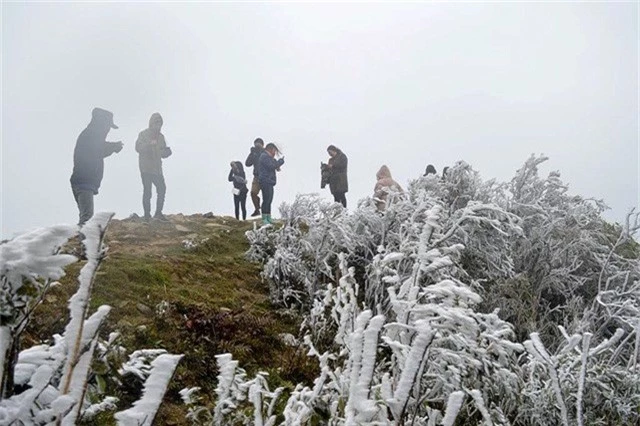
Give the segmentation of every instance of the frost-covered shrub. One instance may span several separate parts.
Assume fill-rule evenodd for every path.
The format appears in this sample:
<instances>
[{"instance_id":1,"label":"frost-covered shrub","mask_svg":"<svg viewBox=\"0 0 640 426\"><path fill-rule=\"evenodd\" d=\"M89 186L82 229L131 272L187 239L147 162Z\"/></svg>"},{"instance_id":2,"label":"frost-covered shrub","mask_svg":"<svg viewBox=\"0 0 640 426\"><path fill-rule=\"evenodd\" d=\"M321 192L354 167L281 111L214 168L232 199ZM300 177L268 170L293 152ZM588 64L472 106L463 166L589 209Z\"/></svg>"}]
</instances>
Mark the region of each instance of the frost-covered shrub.
<instances>
[{"instance_id":1,"label":"frost-covered shrub","mask_svg":"<svg viewBox=\"0 0 640 426\"><path fill-rule=\"evenodd\" d=\"M77 260L74 256L59 253L60 247L77 233L77 227L64 225L34 231L23 235L0 245L0 398L12 396L14 386L14 366L20 350L20 337L25 328L33 311L44 298L48 289L60 278L64 275L64 267Z\"/></svg>"},{"instance_id":2,"label":"frost-covered shrub","mask_svg":"<svg viewBox=\"0 0 640 426\"><path fill-rule=\"evenodd\" d=\"M117 399L104 394L99 375L95 375L96 383L90 382L93 360L99 366L108 364L108 353L113 350L116 335L112 334L107 342L99 342L98 335L100 328L110 310L110 306L102 306L89 316L89 305L95 274L106 252L103 242L104 234L112 214L98 213L80 229L87 260L79 275L77 292L69 301L70 319L63 334L53 336L53 343L39 345L17 352L21 332L53 280L64 276L63 267L76 260L73 256L59 254L59 247L78 231L77 227L56 227L37 231L4 243L0 247L0 266L2 285L2 322L0 328L0 424L19 424L23 425L46 424L73 425L82 418L89 420L99 412L116 409ZM119 425L150 425L160 404L168 383L181 356L153 352L150 367L139 360L138 351L132 355L137 362L129 362L123 367L137 374L145 384L142 398L129 409L116 414Z\"/></svg>"},{"instance_id":3,"label":"frost-covered shrub","mask_svg":"<svg viewBox=\"0 0 640 426\"><path fill-rule=\"evenodd\" d=\"M310 355L317 358L322 372L313 384L297 384L287 401L282 424L324 422L328 424L480 424L636 424L640 419L638 412L640 337L640 274L637 243L630 237L640 228L637 215L630 215L624 227L611 226L602 219L603 203L570 195L556 171L541 179L537 167L547 158L531 156L510 183L486 182L467 164L459 161L443 179L430 175L411 182L407 193L379 213L370 199L362 200L350 215L340 207L306 195L281 208L285 226L256 229L246 233L252 245L248 256L264 264L263 276L269 283L274 303L296 305L307 316L303 328Z\"/></svg>"}]
</instances>

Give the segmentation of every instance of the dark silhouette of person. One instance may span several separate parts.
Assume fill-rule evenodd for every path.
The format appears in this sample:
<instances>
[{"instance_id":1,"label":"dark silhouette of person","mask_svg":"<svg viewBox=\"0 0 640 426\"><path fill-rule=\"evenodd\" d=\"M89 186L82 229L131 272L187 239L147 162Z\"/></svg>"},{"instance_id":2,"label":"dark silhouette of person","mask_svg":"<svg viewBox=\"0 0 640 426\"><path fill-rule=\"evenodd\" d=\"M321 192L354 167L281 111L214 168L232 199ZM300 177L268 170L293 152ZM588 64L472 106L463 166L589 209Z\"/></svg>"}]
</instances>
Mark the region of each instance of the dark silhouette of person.
<instances>
[{"instance_id":1,"label":"dark silhouette of person","mask_svg":"<svg viewBox=\"0 0 640 426\"><path fill-rule=\"evenodd\" d=\"M77 140L74 151L74 166L70 181L73 194L79 210L79 226L85 223L94 215L94 195L98 194L104 172L104 158L121 151L123 147L123 142L107 142L106 137L111 129L118 129L113 120L113 113L101 108L93 108L92 113L92 118L89 124L80 134Z\"/></svg>"},{"instance_id":2,"label":"dark silhouette of person","mask_svg":"<svg viewBox=\"0 0 640 426\"><path fill-rule=\"evenodd\" d=\"M259 195L260 191L260 186L258 178L259 162L260 157L264 150L264 141L260 138L254 139L254 146L250 148L250 152L245 162L245 166L249 167L253 166L253 178L251 186L251 199L254 206L254 212L251 214L252 218L261 214L260 197Z\"/></svg>"},{"instance_id":3,"label":"dark silhouette of person","mask_svg":"<svg viewBox=\"0 0 640 426\"><path fill-rule=\"evenodd\" d=\"M331 144L327 149L330 158L328 162L328 167L330 172L329 177L329 184L331 193L334 197L334 201L342 204L346 209L347 205L346 194L348 191L348 178L347 176L348 160L347 156L338 148Z\"/></svg>"},{"instance_id":4,"label":"dark silhouette of person","mask_svg":"<svg viewBox=\"0 0 640 426\"><path fill-rule=\"evenodd\" d=\"M435 168L432 164L429 164L426 168L424 175L425 176L432 175L430 174L436 175L437 173L436 169Z\"/></svg>"},{"instance_id":5,"label":"dark silhouette of person","mask_svg":"<svg viewBox=\"0 0 640 426\"><path fill-rule=\"evenodd\" d=\"M166 191L166 186L163 174L162 165L162 160L170 156L172 153L171 149L167 146L165 138L161 131L163 123L163 119L159 113L155 113L151 115L148 128L139 133L136 143L136 150L139 154L139 166L143 187L143 195L142 199L143 203L144 217L145 221L151 220L150 211L151 193L152 185L155 186L157 197L154 218L163 221L167 220L162 211L164 206Z\"/></svg>"}]
</instances>

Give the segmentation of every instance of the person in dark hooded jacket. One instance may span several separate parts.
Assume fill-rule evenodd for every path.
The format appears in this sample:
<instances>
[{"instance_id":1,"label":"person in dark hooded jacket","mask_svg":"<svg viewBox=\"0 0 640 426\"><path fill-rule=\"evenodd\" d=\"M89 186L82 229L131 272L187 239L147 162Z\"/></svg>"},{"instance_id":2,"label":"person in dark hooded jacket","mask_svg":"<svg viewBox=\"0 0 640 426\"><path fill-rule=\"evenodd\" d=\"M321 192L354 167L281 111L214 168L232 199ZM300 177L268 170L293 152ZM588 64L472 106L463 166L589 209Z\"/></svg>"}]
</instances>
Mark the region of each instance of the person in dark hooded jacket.
<instances>
[{"instance_id":1,"label":"person in dark hooded jacket","mask_svg":"<svg viewBox=\"0 0 640 426\"><path fill-rule=\"evenodd\" d=\"M164 135L160 131L163 124L163 119L159 113L154 113L150 118L148 128L140 132L136 144L136 150L139 154L139 166L143 187L143 202L144 218L147 222L151 218L150 214L151 194L152 184L156 187L157 198L156 203L155 219L167 221L162 212L165 200L166 188L162 167L162 159L169 157L172 153L171 149L167 146Z\"/></svg>"},{"instance_id":2,"label":"person in dark hooded jacket","mask_svg":"<svg viewBox=\"0 0 640 426\"><path fill-rule=\"evenodd\" d=\"M428 164L430 165L427 165L424 175L425 176L432 175L436 175L437 173L436 169L435 168L432 164Z\"/></svg>"},{"instance_id":3,"label":"person in dark hooded jacket","mask_svg":"<svg viewBox=\"0 0 640 426\"><path fill-rule=\"evenodd\" d=\"M234 189L233 191L234 199L235 219L239 220L240 208L242 211L242 219L246 221L246 202L248 190L247 185L246 176L241 162L237 161L230 162L231 168L229 173L228 180L233 183Z\"/></svg>"},{"instance_id":4,"label":"person in dark hooded jacket","mask_svg":"<svg viewBox=\"0 0 640 426\"><path fill-rule=\"evenodd\" d=\"M100 108L94 108L92 112L92 118L87 128L82 131L77 140L74 151L74 167L70 181L73 194L79 210L79 224L82 225L92 217L94 212L94 202L93 197L98 194L104 172L104 158L121 151L123 147L123 142L106 142L106 137L111 128L118 129L113 120L113 113Z\"/></svg>"},{"instance_id":5,"label":"person in dark hooded jacket","mask_svg":"<svg viewBox=\"0 0 640 426\"><path fill-rule=\"evenodd\" d=\"M330 171L329 180L330 191L334 197L334 201L342 204L346 209L347 205L346 194L348 191L348 179L347 174L348 158L341 150L333 145L331 145L326 149L330 157L328 163L328 167Z\"/></svg>"}]
</instances>

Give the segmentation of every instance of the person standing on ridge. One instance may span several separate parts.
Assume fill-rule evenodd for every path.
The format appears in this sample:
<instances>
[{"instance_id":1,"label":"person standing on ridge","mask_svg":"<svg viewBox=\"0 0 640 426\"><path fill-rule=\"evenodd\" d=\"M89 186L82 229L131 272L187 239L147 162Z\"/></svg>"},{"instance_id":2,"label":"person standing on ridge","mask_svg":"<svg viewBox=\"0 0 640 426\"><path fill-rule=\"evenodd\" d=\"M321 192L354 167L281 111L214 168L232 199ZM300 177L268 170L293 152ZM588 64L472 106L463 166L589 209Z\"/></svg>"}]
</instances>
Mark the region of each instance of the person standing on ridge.
<instances>
[{"instance_id":1,"label":"person standing on ridge","mask_svg":"<svg viewBox=\"0 0 640 426\"><path fill-rule=\"evenodd\" d=\"M160 132L163 124L163 119L159 113L155 113L151 115L148 128L140 132L136 144L136 150L139 154L139 166L143 187L143 198L144 220L148 222L151 218L150 213L151 194L152 184L156 187L157 198L154 218L163 221L168 221L162 212L165 200L166 188L162 167L162 159L169 157L172 153L171 149L167 146L164 135Z\"/></svg>"},{"instance_id":2,"label":"person standing on ridge","mask_svg":"<svg viewBox=\"0 0 640 426\"><path fill-rule=\"evenodd\" d=\"M121 151L123 147L123 142L107 142L106 137L111 128L118 129L113 120L113 113L100 108L93 108L92 113L92 118L89 124L80 134L77 140L74 151L74 166L70 181L73 194L79 210L79 226L85 223L94 215L94 202L93 197L98 194L104 171L104 158Z\"/></svg>"},{"instance_id":3,"label":"person standing on ridge","mask_svg":"<svg viewBox=\"0 0 640 426\"><path fill-rule=\"evenodd\" d=\"M242 219L246 221L246 200L248 191L246 177L243 167L241 162L237 161L230 162L231 168L228 178L229 182L233 182L234 190L233 188L235 218L239 220L240 208L242 211Z\"/></svg>"},{"instance_id":4,"label":"person standing on ridge","mask_svg":"<svg viewBox=\"0 0 640 426\"><path fill-rule=\"evenodd\" d=\"M334 197L334 201L342 204L346 209L347 205L346 194L348 191L348 181L347 174L348 158L342 151L333 145L331 145L326 149L330 157L328 164L330 172L329 181L330 191Z\"/></svg>"},{"instance_id":5,"label":"person standing on ridge","mask_svg":"<svg viewBox=\"0 0 640 426\"><path fill-rule=\"evenodd\" d=\"M262 218L263 224L272 224L271 215L271 206L274 195L274 189L277 180L276 173L284 163L284 157L277 160L275 158L276 154L280 153L277 147L274 143L268 143L259 159L258 168L258 178L263 197L262 208Z\"/></svg>"},{"instance_id":6,"label":"person standing on ridge","mask_svg":"<svg viewBox=\"0 0 640 426\"><path fill-rule=\"evenodd\" d=\"M260 186L258 177L259 161L261 155L264 151L264 142L260 137L254 140L254 146L250 148L250 152L245 162L245 166L249 167L253 167L253 178L251 186L251 198L254 205L254 212L251 214L252 218L261 214L260 201L259 192L260 194Z\"/></svg>"}]
</instances>

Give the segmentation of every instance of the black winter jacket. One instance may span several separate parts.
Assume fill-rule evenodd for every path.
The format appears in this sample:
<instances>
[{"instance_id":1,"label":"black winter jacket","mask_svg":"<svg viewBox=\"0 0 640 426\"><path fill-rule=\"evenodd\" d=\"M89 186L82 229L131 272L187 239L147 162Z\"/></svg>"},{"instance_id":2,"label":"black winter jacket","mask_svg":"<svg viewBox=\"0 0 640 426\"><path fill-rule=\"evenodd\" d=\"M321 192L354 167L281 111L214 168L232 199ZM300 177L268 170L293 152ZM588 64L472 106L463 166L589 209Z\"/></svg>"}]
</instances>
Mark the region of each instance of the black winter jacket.
<instances>
[{"instance_id":1,"label":"black winter jacket","mask_svg":"<svg viewBox=\"0 0 640 426\"><path fill-rule=\"evenodd\" d=\"M253 166L253 175L257 177L258 176L259 162L261 154L264 152L264 148L257 148L256 146L252 147L248 156L245 162L245 166L249 167Z\"/></svg>"},{"instance_id":2,"label":"black winter jacket","mask_svg":"<svg viewBox=\"0 0 640 426\"><path fill-rule=\"evenodd\" d=\"M328 163L332 166L330 169L331 173L329 179L330 190L332 194L343 193L348 192L348 181L347 174L348 158L342 151L338 151L337 156L330 158Z\"/></svg>"},{"instance_id":3,"label":"black winter jacket","mask_svg":"<svg viewBox=\"0 0 640 426\"><path fill-rule=\"evenodd\" d=\"M74 166L72 175L70 179L71 185L79 189L91 190L97 195L103 177L104 169L104 158L109 156L115 152L119 145L118 143L106 142L106 135L102 135L90 124L87 128L82 131L77 140L74 152Z\"/></svg>"}]
</instances>

